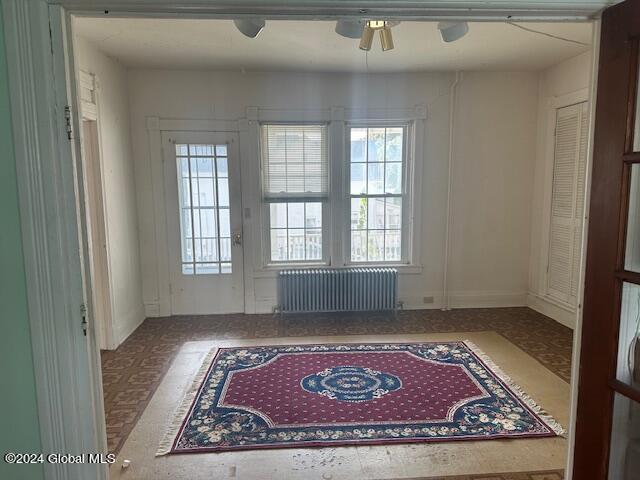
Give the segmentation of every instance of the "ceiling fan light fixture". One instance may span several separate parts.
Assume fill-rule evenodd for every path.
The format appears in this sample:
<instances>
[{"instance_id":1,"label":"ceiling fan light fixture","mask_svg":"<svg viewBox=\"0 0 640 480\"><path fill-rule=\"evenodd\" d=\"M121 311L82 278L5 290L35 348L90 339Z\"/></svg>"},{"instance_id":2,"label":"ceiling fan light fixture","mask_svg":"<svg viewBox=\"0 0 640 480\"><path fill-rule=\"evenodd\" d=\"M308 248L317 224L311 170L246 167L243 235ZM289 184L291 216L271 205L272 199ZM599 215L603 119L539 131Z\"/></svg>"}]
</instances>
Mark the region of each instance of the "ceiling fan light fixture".
<instances>
[{"instance_id":1,"label":"ceiling fan light fixture","mask_svg":"<svg viewBox=\"0 0 640 480\"><path fill-rule=\"evenodd\" d=\"M467 34L469 28L467 22L439 22L438 27L442 40L447 43L453 42L461 38Z\"/></svg>"},{"instance_id":2,"label":"ceiling fan light fixture","mask_svg":"<svg viewBox=\"0 0 640 480\"><path fill-rule=\"evenodd\" d=\"M369 23L364 25L363 30L360 41L359 46L361 50L367 51L371 50L374 34L374 29L369 26Z\"/></svg>"},{"instance_id":3,"label":"ceiling fan light fixture","mask_svg":"<svg viewBox=\"0 0 640 480\"><path fill-rule=\"evenodd\" d=\"M384 51L392 50L394 47L393 39L391 29L389 26L385 26L384 28L380 29L380 37L382 49Z\"/></svg>"},{"instance_id":4,"label":"ceiling fan light fixture","mask_svg":"<svg viewBox=\"0 0 640 480\"><path fill-rule=\"evenodd\" d=\"M337 20L335 28L335 32L344 37L354 39L360 39L362 35L365 24L365 22L360 20Z\"/></svg>"},{"instance_id":5,"label":"ceiling fan light fixture","mask_svg":"<svg viewBox=\"0 0 640 480\"><path fill-rule=\"evenodd\" d=\"M240 19L233 19L234 24L239 31L244 35L249 38L253 38L257 37L260 32L265 28L266 22L264 19L257 19L244 18Z\"/></svg>"}]
</instances>

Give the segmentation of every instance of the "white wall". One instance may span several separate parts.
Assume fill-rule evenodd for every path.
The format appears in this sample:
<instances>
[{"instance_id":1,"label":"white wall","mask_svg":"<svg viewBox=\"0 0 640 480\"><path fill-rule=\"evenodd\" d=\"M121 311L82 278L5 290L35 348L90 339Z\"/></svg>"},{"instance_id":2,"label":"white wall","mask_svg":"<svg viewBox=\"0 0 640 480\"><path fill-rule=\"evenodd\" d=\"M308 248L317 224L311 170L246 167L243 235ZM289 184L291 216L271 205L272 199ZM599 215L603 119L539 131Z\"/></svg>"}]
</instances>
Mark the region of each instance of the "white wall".
<instances>
[{"instance_id":1,"label":"white wall","mask_svg":"<svg viewBox=\"0 0 640 480\"><path fill-rule=\"evenodd\" d=\"M146 117L189 119L241 119L248 106L277 109L314 109L341 106L348 108L411 108L420 103L427 108L423 165L422 232L420 244L423 268L420 273L401 275L400 297L408 307L424 308L439 306L442 297L449 133L449 89L455 75L447 73L377 74L373 75L209 72L131 69L129 73L129 93L141 244L144 300L148 315L166 314L167 279L159 275L157 252L165 248L166 238L158 238L155 228L158 202L164 202L161 184L154 187L150 172L161 167L152 164ZM451 303L455 306L485 306L525 305L527 289L533 166L535 158L538 77L536 73L474 73L465 75L460 85L455 119L456 141L453 187L453 219L450 273ZM269 311L276 304L274 278L264 278L253 268L252 275L244 281L255 286L254 297L247 299L247 311ZM245 251L253 251L252 238L245 236ZM434 297L435 303L424 304L423 297ZM259 158L249 161L259 169Z\"/></svg>"},{"instance_id":2,"label":"white wall","mask_svg":"<svg viewBox=\"0 0 640 480\"><path fill-rule=\"evenodd\" d=\"M126 68L119 62L105 55L88 42L78 37L74 41L77 68L96 76L98 83L98 127L100 131L101 156L104 192L106 232L112 295L113 335L113 349L126 339L145 318L142 300L142 278L140 264L140 243L138 233L137 203L130 130L129 100Z\"/></svg>"},{"instance_id":3,"label":"white wall","mask_svg":"<svg viewBox=\"0 0 640 480\"><path fill-rule=\"evenodd\" d=\"M552 126L549 125L555 103L558 99L589 88L591 65L591 51L582 54L564 61L540 73L538 103L538 130L536 146L535 173L533 180L533 197L531 215L531 245L529 261L529 292L527 304L531 307L572 328L575 326L575 309L559 304L546 296L546 268L549 216L553 159L549 152L554 142Z\"/></svg>"},{"instance_id":4,"label":"white wall","mask_svg":"<svg viewBox=\"0 0 640 480\"><path fill-rule=\"evenodd\" d=\"M452 306L486 306L523 305L526 300L530 227L530 208L535 150L537 107L537 75L529 73L465 73L459 88L454 128L454 169L452 183L452 208L453 222L451 231L450 278L449 284Z\"/></svg>"}]
</instances>

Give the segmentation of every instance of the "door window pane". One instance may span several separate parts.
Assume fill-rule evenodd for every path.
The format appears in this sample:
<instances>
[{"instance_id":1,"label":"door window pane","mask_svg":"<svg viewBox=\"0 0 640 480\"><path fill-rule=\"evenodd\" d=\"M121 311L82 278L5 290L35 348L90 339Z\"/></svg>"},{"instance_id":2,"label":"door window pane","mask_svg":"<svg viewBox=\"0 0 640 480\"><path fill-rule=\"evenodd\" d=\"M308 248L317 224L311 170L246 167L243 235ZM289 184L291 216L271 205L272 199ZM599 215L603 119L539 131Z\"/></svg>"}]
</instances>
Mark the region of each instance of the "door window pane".
<instances>
[{"instance_id":1,"label":"door window pane","mask_svg":"<svg viewBox=\"0 0 640 480\"><path fill-rule=\"evenodd\" d=\"M216 164L217 162L217 174L218 178L227 178L228 176L228 167L227 158L218 158Z\"/></svg>"},{"instance_id":2,"label":"door window pane","mask_svg":"<svg viewBox=\"0 0 640 480\"><path fill-rule=\"evenodd\" d=\"M182 262L182 273L186 275L231 273L231 258L230 219L228 181L228 168L225 145L188 144L175 145L178 182L178 197L179 201ZM218 155L225 155L221 159Z\"/></svg>"},{"instance_id":3,"label":"door window pane","mask_svg":"<svg viewBox=\"0 0 640 480\"><path fill-rule=\"evenodd\" d=\"M211 178L214 176L213 169L213 159L209 157L205 158L198 158L196 162L197 170L197 177L203 177Z\"/></svg>"},{"instance_id":4,"label":"door window pane","mask_svg":"<svg viewBox=\"0 0 640 480\"><path fill-rule=\"evenodd\" d=\"M632 400L616 393L614 404L608 478L614 480L638 480L640 476L640 405Z\"/></svg>"},{"instance_id":5,"label":"door window pane","mask_svg":"<svg viewBox=\"0 0 640 480\"><path fill-rule=\"evenodd\" d=\"M220 206L224 206L229 207L229 195L228 178L217 178L218 196L218 201Z\"/></svg>"},{"instance_id":6,"label":"door window pane","mask_svg":"<svg viewBox=\"0 0 640 480\"><path fill-rule=\"evenodd\" d=\"M633 144L633 150L636 152L640 151L640 59L638 61L638 70L636 78L636 83L637 81L639 85L636 89L635 112L635 124Z\"/></svg>"},{"instance_id":7,"label":"door window pane","mask_svg":"<svg viewBox=\"0 0 640 480\"><path fill-rule=\"evenodd\" d=\"M230 230L230 210L227 208L219 208L218 211L220 228L219 233L220 231L220 237L231 237Z\"/></svg>"},{"instance_id":8,"label":"door window pane","mask_svg":"<svg viewBox=\"0 0 640 480\"><path fill-rule=\"evenodd\" d=\"M617 379L629 385L636 386L640 391L640 286L629 283L624 283L623 287L621 307L617 365Z\"/></svg>"},{"instance_id":9,"label":"door window pane","mask_svg":"<svg viewBox=\"0 0 640 480\"><path fill-rule=\"evenodd\" d=\"M634 163L631 168L631 175L629 201L629 207L627 223L625 262L625 269L631 271L640 272L640 165Z\"/></svg>"}]
</instances>

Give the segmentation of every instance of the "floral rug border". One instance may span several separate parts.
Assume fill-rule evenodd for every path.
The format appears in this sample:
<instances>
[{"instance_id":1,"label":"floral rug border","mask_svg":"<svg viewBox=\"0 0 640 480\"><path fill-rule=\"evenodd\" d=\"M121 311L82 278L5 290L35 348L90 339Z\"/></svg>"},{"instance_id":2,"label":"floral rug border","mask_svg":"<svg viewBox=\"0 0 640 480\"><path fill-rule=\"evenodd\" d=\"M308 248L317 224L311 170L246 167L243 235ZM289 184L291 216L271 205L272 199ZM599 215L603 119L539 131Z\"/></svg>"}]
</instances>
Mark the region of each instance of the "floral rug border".
<instances>
[{"instance_id":1,"label":"floral rug border","mask_svg":"<svg viewBox=\"0 0 640 480\"><path fill-rule=\"evenodd\" d=\"M156 456L180 453L221 453L225 451L284 448L308 448L328 446L373 445L396 443L417 443L479 440L479 437L430 438L397 438L319 441L309 442L302 444L279 444L245 445L235 447L227 447L223 450L216 448L203 448L175 451L174 446L185 423L188 419L193 406L215 362L216 357L221 350L242 348L240 345L235 347L214 347L206 355L188 390L174 413L172 422L168 426L156 452ZM559 423L540 406L516 383L486 354L474 343L468 340L457 341L464 344L490 372L494 374L515 397L528 407L551 432L550 434L524 435L514 438L564 436L565 430ZM370 345L403 345L409 343L425 344L450 343L455 341L426 341L422 342L345 342L335 343L283 345L254 345L250 347L275 347L328 345L332 346L365 344ZM495 436L491 439L515 437Z\"/></svg>"}]
</instances>

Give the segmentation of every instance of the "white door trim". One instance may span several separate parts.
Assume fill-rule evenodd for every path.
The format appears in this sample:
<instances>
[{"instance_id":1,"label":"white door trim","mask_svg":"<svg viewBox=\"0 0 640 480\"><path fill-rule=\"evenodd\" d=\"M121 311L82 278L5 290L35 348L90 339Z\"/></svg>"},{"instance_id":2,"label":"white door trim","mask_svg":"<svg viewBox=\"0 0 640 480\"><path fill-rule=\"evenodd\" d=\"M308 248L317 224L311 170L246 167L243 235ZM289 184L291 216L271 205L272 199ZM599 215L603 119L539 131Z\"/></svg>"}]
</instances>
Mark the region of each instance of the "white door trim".
<instances>
[{"instance_id":1,"label":"white door trim","mask_svg":"<svg viewBox=\"0 0 640 480\"><path fill-rule=\"evenodd\" d=\"M554 298L548 294L548 274L547 270L548 262L550 238L552 192L553 184L553 173L555 161L555 139L556 117L558 109L589 101L589 88L584 88L563 95L550 97L546 99L545 113L546 125L544 148L544 171L543 220L540 235L541 246L539 264L540 271L538 289L543 300L552 303L557 303L561 307L575 313L576 309L575 305ZM572 324L569 328L574 328L576 324Z\"/></svg>"},{"instance_id":2,"label":"white door trim","mask_svg":"<svg viewBox=\"0 0 640 480\"><path fill-rule=\"evenodd\" d=\"M64 118L64 100L67 96L64 59L52 57L52 45L59 55L65 51L64 40L66 33L63 9L55 6L49 7L44 1L2 0L12 118L27 287L27 296L33 353L42 453L71 453L100 452L104 445L97 419L101 417L101 405L93 389L95 369L94 358L87 354L86 339L81 329L82 316L80 307L84 303L82 258L78 222L77 185L73 162L72 143L68 141ZM90 464L78 465L44 463L45 479L106 479L106 468Z\"/></svg>"},{"instance_id":3,"label":"white door trim","mask_svg":"<svg viewBox=\"0 0 640 480\"><path fill-rule=\"evenodd\" d=\"M94 208L102 210L99 220L102 224L103 236L99 241L109 246L109 226L107 221L108 215L107 205L104 198L105 186L104 173L106 169L104 163L102 135L102 127L100 81L97 75L79 70L77 70L76 83L79 87L77 95L82 124L86 120L95 122L96 130L96 136L95 140L97 149L94 153L96 158L91 159L94 163L93 173L99 177L100 198ZM118 346L114 336L113 312L115 311L111 270L111 250L107 247L103 253L99 270L102 270L102 285L106 291L94 297L100 298L107 303L106 314L97 327L99 331L97 335L101 341L96 339L100 349L114 350ZM84 88L90 89L93 95L93 102L82 100L80 92ZM86 146L85 142L83 125L79 125L80 146L84 150ZM85 185L95 182L97 178L89 178L85 175L84 181ZM89 153L83 152L82 157L83 161L88 158ZM91 262L97 261L94 257ZM90 195L86 198L89 202ZM87 169L83 169L86 174Z\"/></svg>"},{"instance_id":4,"label":"white door trim","mask_svg":"<svg viewBox=\"0 0 640 480\"><path fill-rule=\"evenodd\" d=\"M146 117L146 124L149 146L149 156L154 208L155 238L155 258L166 258L167 262L158 262L154 273L156 280L156 287L155 298L145 299L145 317L151 317L166 316L171 315L170 270L169 261L167 217L166 210L166 194L164 164L164 157L162 143L162 133L166 131L194 131L240 133L241 129L240 121L230 120L202 119L172 119L156 117ZM239 154L242 160L242 139L240 140L241 149ZM245 299L245 312L247 313Z\"/></svg>"}]
</instances>

